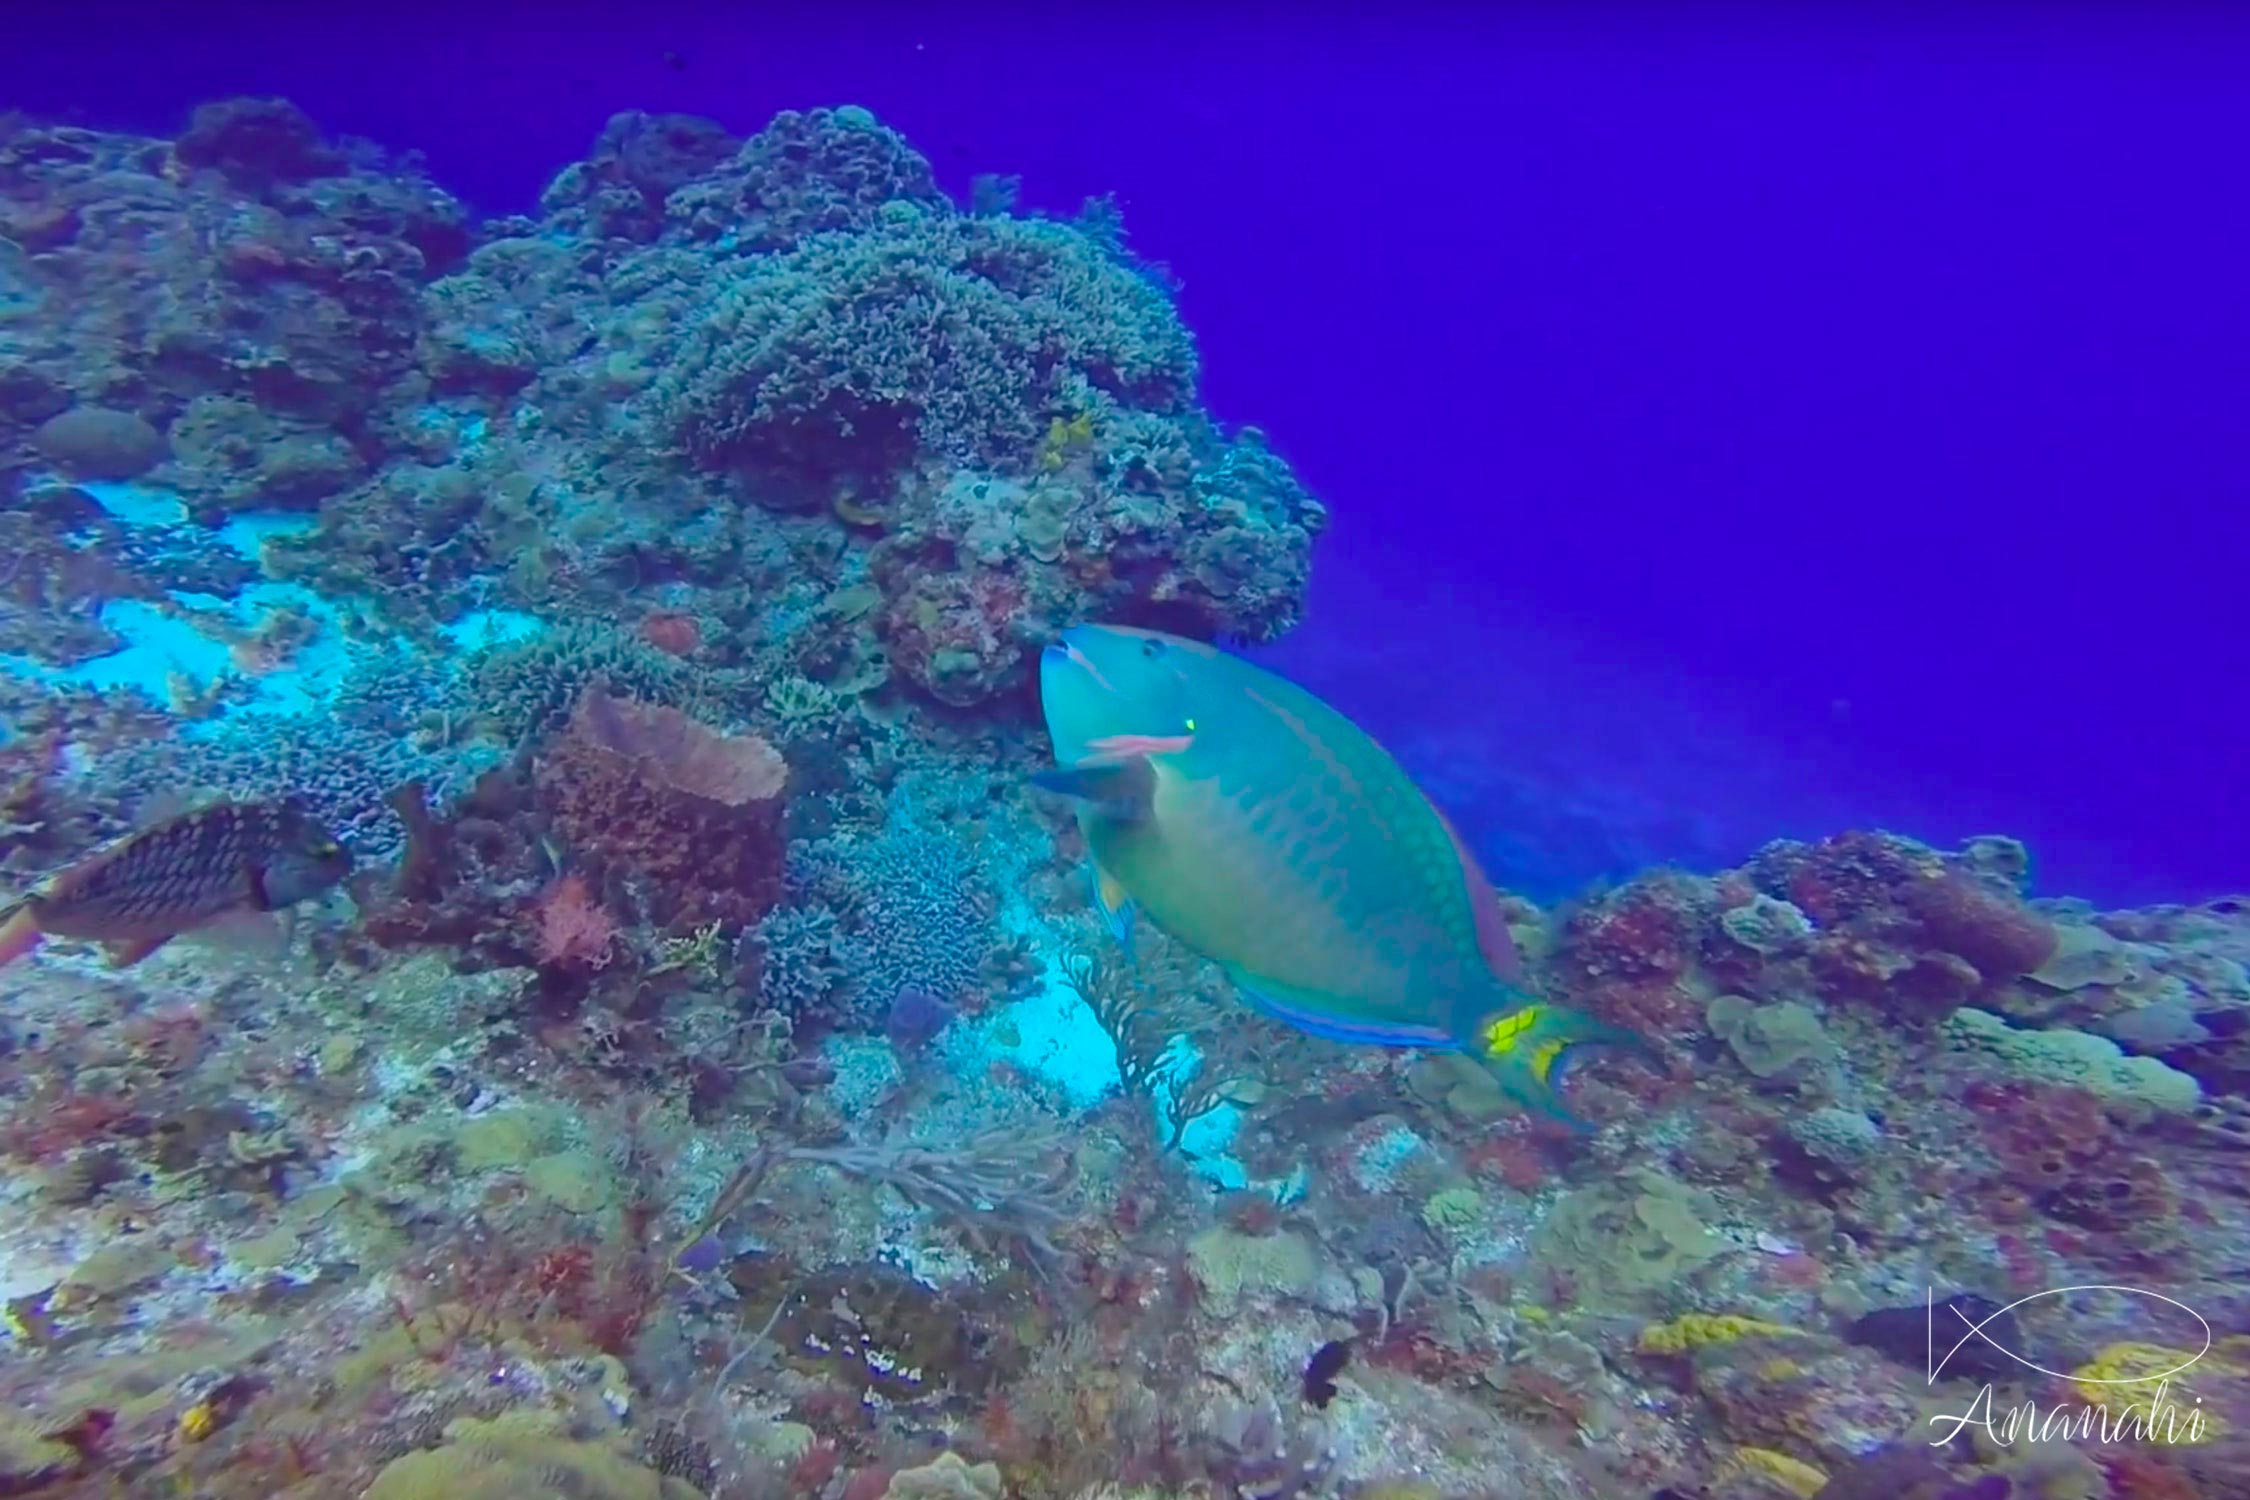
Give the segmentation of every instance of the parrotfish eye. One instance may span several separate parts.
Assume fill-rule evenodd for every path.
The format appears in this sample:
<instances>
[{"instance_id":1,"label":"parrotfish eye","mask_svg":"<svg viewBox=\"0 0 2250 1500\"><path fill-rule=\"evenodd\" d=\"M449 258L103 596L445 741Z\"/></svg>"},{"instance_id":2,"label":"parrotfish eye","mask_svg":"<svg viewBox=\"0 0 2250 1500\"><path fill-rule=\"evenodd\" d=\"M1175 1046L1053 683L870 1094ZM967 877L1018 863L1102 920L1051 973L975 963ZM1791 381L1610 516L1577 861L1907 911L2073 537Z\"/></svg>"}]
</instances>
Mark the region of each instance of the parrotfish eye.
<instances>
[{"instance_id":1,"label":"parrotfish eye","mask_svg":"<svg viewBox=\"0 0 2250 1500\"><path fill-rule=\"evenodd\" d=\"M1159 657L1163 651L1163 643L1154 639L1144 639L1142 646L1142 654L1146 657L1153 659Z\"/></svg>"}]
</instances>

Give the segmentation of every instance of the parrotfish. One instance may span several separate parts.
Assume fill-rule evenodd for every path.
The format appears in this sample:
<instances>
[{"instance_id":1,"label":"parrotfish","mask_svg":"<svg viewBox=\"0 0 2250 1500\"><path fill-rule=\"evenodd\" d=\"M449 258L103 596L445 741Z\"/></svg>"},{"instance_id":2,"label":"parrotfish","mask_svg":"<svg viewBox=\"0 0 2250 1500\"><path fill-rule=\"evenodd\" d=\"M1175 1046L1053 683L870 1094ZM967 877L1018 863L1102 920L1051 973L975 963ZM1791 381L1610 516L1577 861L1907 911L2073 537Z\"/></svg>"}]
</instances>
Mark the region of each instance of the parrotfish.
<instances>
[{"instance_id":1,"label":"parrotfish","mask_svg":"<svg viewBox=\"0 0 2250 1500\"><path fill-rule=\"evenodd\" d=\"M1582 1043L1645 1048L1639 1036L1533 995L1493 887L1452 825L1389 753L1336 709L1284 678L1198 641L1113 625L1073 627L1042 653L1040 695L1058 766L1034 782L1073 797L1094 864L1095 901L1119 937L1129 943L1136 913L1223 968L1250 1004L1307 1032L1346 1042L1462 1051L1482 1062L1508 1097L1526 1109L1583 1129L1559 1100L1565 1054Z\"/></svg>"},{"instance_id":2,"label":"parrotfish","mask_svg":"<svg viewBox=\"0 0 2250 1500\"><path fill-rule=\"evenodd\" d=\"M158 823L127 836L57 874L27 895L0 925L0 967L31 952L49 935L101 942L115 966L133 965L174 937L241 914L279 912L332 888L351 872L353 860L347 849L305 809L287 800L262 803L220 802Z\"/></svg>"}]
</instances>

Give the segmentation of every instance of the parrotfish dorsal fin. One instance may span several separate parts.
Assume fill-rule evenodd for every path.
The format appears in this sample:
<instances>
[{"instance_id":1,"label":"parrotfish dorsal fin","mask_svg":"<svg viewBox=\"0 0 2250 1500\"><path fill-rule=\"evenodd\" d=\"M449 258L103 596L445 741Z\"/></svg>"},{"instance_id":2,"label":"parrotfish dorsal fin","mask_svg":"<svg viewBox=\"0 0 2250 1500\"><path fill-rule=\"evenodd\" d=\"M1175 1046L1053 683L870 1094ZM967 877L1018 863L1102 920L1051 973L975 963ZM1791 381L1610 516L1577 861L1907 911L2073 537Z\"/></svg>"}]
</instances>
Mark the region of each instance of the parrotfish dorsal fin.
<instances>
[{"instance_id":1,"label":"parrotfish dorsal fin","mask_svg":"<svg viewBox=\"0 0 2250 1500\"><path fill-rule=\"evenodd\" d=\"M1032 778L1034 785L1085 801L1102 816L1124 822L1142 822L1151 815L1156 775L1147 754L1111 759L1093 759L1036 773Z\"/></svg>"}]
</instances>

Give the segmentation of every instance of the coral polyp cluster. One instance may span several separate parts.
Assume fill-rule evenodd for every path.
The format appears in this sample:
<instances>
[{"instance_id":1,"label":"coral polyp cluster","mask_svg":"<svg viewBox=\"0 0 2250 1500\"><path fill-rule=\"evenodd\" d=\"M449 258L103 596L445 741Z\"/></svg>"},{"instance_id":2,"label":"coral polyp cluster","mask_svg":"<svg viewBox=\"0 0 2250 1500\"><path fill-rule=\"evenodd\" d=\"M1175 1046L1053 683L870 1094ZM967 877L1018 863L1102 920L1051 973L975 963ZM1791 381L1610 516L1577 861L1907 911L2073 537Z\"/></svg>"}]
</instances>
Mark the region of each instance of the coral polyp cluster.
<instances>
[{"instance_id":1,"label":"coral polyp cluster","mask_svg":"<svg viewBox=\"0 0 2250 1500\"><path fill-rule=\"evenodd\" d=\"M0 878L11 903L123 835L217 798L289 804L351 849L350 876L286 893L261 871L231 912L124 968L65 931L0 967L0 1495L335 1500L564 1495L669 1500L1403 1500L2241 1495L2249 1466L2250 909L2237 899L2118 913L2028 892L2029 853L2003 838L1943 850L1877 830L1771 845L1721 873L1656 871L1553 910L1500 897L1534 993L1645 1037L1643 1056L1543 1057L1588 1133L1522 1115L1472 1057L1324 1041L1244 1006L1227 973L1144 922L1125 951L1090 910L1080 826L1027 782L1051 762L1032 690L1041 648L1088 619L1262 642L1297 622L1323 511L1262 433L1224 428L1198 406L1199 356L1164 272L1132 255L1109 203L1067 219L1016 213L990 186L960 207L909 143L863 109L788 112L746 138L699 118L620 114L525 216L479 219L416 172L272 99L211 103L170 140L0 119ZM1980 1332L1933 1355L1932 1318ZM2010 1412L2055 1420L2010 1445Z\"/></svg>"}]
</instances>

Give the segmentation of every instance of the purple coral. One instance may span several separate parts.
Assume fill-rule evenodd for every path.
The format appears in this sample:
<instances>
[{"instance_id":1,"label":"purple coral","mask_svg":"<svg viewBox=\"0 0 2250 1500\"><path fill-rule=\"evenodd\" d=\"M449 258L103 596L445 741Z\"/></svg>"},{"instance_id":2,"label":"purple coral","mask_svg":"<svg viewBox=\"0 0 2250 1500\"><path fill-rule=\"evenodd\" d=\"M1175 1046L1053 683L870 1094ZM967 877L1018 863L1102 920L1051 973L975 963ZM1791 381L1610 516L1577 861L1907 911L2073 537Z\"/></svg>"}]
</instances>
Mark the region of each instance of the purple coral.
<instances>
[{"instance_id":1,"label":"purple coral","mask_svg":"<svg viewBox=\"0 0 2250 1500\"><path fill-rule=\"evenodd\" d=\"M256 187L278 182L302 181L343 170L341 158L323 143L318 128L295 105L284 99L239 98L200 105L174 147L178 160L186 166L215 169L240 186Z\"/></svg>"},{"instance_id":2,"label":"purple coral","mask_svg":"<svg viewBox=\"0 0 2250 1500\"><path fill-rule=\"evenodd\" d=\"M950 1024L957 1014L956 1008L921 985L909 984L900 988L892 999L886 1022L886 1034L894 1050L903 1056L917 1056Z\"/></svg>"}]
</instances>

